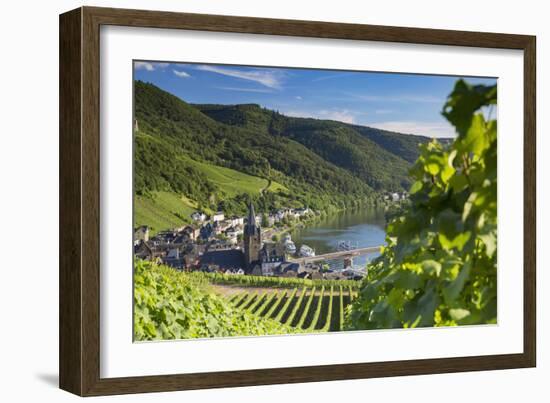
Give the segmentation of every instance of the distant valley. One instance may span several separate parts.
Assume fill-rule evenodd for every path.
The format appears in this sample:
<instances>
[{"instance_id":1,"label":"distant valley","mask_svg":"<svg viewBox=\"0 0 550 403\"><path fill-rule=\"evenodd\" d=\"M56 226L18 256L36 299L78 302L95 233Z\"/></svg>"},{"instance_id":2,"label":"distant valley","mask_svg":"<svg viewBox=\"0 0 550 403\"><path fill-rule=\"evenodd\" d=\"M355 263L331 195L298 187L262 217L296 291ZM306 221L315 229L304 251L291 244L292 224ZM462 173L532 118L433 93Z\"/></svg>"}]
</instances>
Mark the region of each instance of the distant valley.
<instances>
[{"instance_id":1,"label":"distant valley","mask_svg":"<svg viewBox=\"0 0 550 403\"><path fill-rule=\"evenodd\" d=\"M189 221L189 215L196 210L208 212L221 210L228 214L244 214L251 197L259 212L266 212L277 208L308 206L316 210L327 211L376 203L383 193L408 190L410 183L408 169L418 156L418 144L430 141L428 137L408 135L334 121L289 117L255 104L231 105L204 105L190 104L151 84L135 81L135 117L136 121L134 151L135 225L148 225L155 231L177 226Z\"/></svg>"}]
</instances>

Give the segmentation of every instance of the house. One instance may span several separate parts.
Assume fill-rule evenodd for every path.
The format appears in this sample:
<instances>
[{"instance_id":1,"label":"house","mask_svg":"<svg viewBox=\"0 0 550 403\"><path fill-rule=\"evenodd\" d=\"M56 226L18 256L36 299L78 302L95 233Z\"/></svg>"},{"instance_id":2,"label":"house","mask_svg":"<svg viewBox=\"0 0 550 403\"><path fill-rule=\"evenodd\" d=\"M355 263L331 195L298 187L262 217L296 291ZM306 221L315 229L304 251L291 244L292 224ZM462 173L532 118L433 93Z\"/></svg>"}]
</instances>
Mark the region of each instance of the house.
<instances>
[{"instance_id":1,"label":"house","mask_svg":"<svg viewBox=\"0 0 550 403\"><path fill-rule=\"evenodd\" d=\"M185 260L183 255L180 251L179 248L174 248L169 250L166 256L162 259L163 263L167 265L176 269L182 270L185 266Z\"/></svg>"},{"instance_id":2,"label":"house","mask_svg":"<svg viewBox=\"0 0 550 403\"><path fill-rule=\"evenodd\" d=\"M266 242L260 252L260 256L261 268L262 275L273 275L274 270L282 264L285 260L285 250L284 246L280 243L276 243Z\"/></svg>"},{"instance_id":3,"label":"house","mask_svg":"<svg viewBox=\"0 0 550 403\"><path fill-rule=\"evenodd\" d=\"M274 269L274 274L278 276L297 276L303 272L304 272L303 267L302 269L299 263L284 262ZM295 273L289 275L290 271L291 272Z\"/></svg>"},{"instance_id":4,"label":"house","mask_svg":"<svg viewBox=\"0 0 550 403\"><path fill-rule=\"evenodd\" d=\"M214 235L214 231L213 227L211 223L207 223L207 224L201 227L200 230L200 236L201 238L206 240L213 236Z\"/></svg>"},{"instance_id":5,"label":"house","mask_svg":"<svg viewBox=\"0 0 550 403\"><path fill-rule=\"evenodd\" d=\"M220 226L220 227L222 231L225 231L232 226L232 220L228 219L224 220L215 222Z\"/></svg>"},{"instance_id":6,"label":"house","mask_svg":"<svg viewBox=\"0 0 550 403\"><path fill-rule=\"evenodd\" d=\"M225 216L223 212L217 212L213 214L211 218L213 222L223 221L225 218Z\"/></svg>"},{"instance_id":7,"label":"house","mask_svg":"<svg viewBox=\"0 0 550 403\"><path fill-rule=\"evenodd\" d=\"M193 221L203 222L205 221L207 217L205 216L207 215L202 212L195 212L191 214L191 217Z\"/></svg>"},{"instance_id":8,"label":"house","mask_svg":"<svg viewBox=\"0 0 550 403\"><path fill-rule=\"evenodd\" d=\"M277 222L283 220L285 216L285 214L284 210L280 210L282 209L278 210L277 210L274 215L275 215Z\"/></svg>"},{"instance_id":9,"label":"house","mask_svg":"<svg viewBox=\"0 0 550 403\"><path fill-rule=\"evenodd\" d=\"M221 234L223 229L221 224L220 221L214 221L212 227L213 228L213 232L215 235L219 235Z\"/></svg>"},{"instance_id":10,"label":"house","mask_svg":"<svg viewBox=\"0 0 550 403\"><path fill-rule=\"evenodd\" d=\"M244 224L244 217L233 216L229 219L231 220L231 225L234 227L239 226L243 226Z\"/></svg>"},{"instance_id":11,"label":"house","mask_svg":"<svg viewBox=\"0 0 550 403\"><path fill-rule=\"evenodd\" d=\"M287 217L292 218L296 218L299 216L297 216L295 211L294 209L290 209L290 210L286 215Z\"/></svg>"},{"instance_id":12,"label":"house","mask_svg":"<svg viewBox=\"0 0 550 403\"><path fill-rule=\"evenodd\" d=\"M140 241L145 241L146 243L149 239L149 227L144 225L135 229L134 234L134 245L138 245Z\"/></svg>"},{"instance_id":13,"label":"house","mask_svg":"<svg viewBox=\"0 0 550 403\"><path fill-rule=\"evenodd\" d=\"M234 227L233 226L228 228L225 231L225 235L227 236L229 243L233 245L237 244L237 241L238 235L243 233L243 231L242 230L238 230Z\"/></svg>"},{"instance_id":14,"label":"house","mask_svg":"<svg viewBox=\"0 0 550 403\"><path fill-rule=\"evenodd\" d=\"M134 246L134 256L139 259L152 261L156 262L160 262L162 257L165 253L159 249L154 246L153 242L149 241L145 241L141 240L138 244Z\"/></svg>"},{"instance_id":15,"label":"house","mask_svg":"<svg viewBox=\"0 0 550 403\"><path fill-rule=\"evenodd\" d=\"M157 234L154 239L158 244L169 244L173 243L177 239L179 234L175 231L170 230L168 231L164 231Z\"/></svg>"},{"instance_id":16,"label":"house","mask_svg":"<svg viewBox=\"0 0 550 403\"><path fill-rule=\"evenodd\" d=\"M186 244L189 240L189 236L187 233L183 232L179 232L172 242L172 245L181 245Z\"/></svg>"},{"instance_id":17,"label":"house","mask_svg":"<svg viewBox=\"0 0 550 403\"><path fill-rule=\"evenodd\" d=\"M187 226L183 229L183 232L187 234L190 240L195 241L196 241L200 234L200 230L197 226L191 225Z\"/></svg>"},{"instance_id":18,"label":"house","mask_svg":"<svg viewBox=\"0 0 550 403\"><path fill-rule=\"evenodd\" d=\"M307 207L303 207L305 208L300 208L295 210L294 212L296 216L301 217L310 213L311 210Z\"/></svg>"},{"instance_id":19,"label":"house","mask_svg":"<svg viewBox=\"0 0 550 403\"><path fill-rule=\"evenodd\" d=\"M204 253L200 259L200 265L208 267L216 267L223 270L231 269L237 270L245 267L244 255L241 250L231 249L224 250L215 250Z\"/></svg>"}]
</instances>

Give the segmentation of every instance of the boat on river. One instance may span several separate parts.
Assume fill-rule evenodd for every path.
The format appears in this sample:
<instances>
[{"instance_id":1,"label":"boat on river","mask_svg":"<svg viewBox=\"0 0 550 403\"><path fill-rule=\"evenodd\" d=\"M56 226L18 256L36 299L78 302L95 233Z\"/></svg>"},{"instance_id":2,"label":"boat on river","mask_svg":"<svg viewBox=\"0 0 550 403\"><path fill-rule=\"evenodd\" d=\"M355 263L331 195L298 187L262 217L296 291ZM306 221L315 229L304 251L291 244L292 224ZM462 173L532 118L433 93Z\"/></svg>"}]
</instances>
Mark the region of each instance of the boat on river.
<instances>
[{"instance_id":1,"label":"boat on river","mask_svg":"<svg viewBox=\"0 0 550 403\"><path fill-rule=\"evenodd\" d=\"M291 236L289 233L287 233L283 235L282 242L285 248L285 252L288 254L294 255L296 252L296 247L294 242L292 241Z\"/></svg>"},{"instance_id":2,"label":"boat on river","mask_svg":"<svg viewBox=\"0 0 550 403\"><path fill-rule=\"evenodd\" d=\"M312 248L307 245L303 244L300 248L299 253L301 257L313 257L315 256L315 252Z\"/></svg>"},{"instance_id":3,"label":"boat on river","mask_svg":"<svg viewBox=\"0 0 550 403\"><path fill-rule=\"evenodd\" d=\"M295 242L289 241L284 244L286 253L290 254L292 255L296 253L296 247L294 243Z\"/></svg>"}]
</instances>

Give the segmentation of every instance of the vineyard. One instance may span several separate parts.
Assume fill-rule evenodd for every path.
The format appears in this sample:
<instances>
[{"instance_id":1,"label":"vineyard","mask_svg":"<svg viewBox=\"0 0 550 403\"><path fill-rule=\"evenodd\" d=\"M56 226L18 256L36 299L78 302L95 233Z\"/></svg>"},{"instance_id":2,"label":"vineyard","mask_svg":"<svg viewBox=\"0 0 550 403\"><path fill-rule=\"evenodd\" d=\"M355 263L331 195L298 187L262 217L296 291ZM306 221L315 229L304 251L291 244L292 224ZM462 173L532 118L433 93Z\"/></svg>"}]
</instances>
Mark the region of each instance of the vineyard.
<instances>
[{"instance_id":1,"label":"vineyard","mask_svg":"<svg viewBox=\"0 0 550 403\"><path fill-rule=\"evenodd\" d=\"M135 264L134 277L134 340L138 341L238 336L248 336L274 334L287 334L296 333L297 329L285 326L278 321L260 317L228 304L224 298L212 292L208 283L202 278L177 272L166 266L138 260Z\"/></svg>"},{"instance_id":2,"label":"vineyard","mask_svg":"<svg viewBox=\"0 0 550 403\"><path fill-rule=\"evenodd\" d=\"M260 287L283 288L308 287L309 288L316 287L318 288L323 286L328 287L343 287L357 291L361 282L354 280L316 280L288 277L275 277L244 275L239 275L220 273L193 272L188 275L198 278L214 284L232 285L246 287Z\"/></svg>"},{"instance_id":3,"label":"vineyard","mask_svg":"<svg viewBox=\"0 0 550 403\"><path fill-rule=\"evenodd\" d=\"M345 308L357 297L359 283L352 281L315 281L296 278L277 278L200 273L180 273L168 267L136 259L134 275L134 337L136 341L191 338L266 335L339 331L343 329Z\"/></svg>"},{"instance_id":4,"label":"vineyard","mask_svg":"<svg viewBox=\"0 0 550 403\"><path fill-rule=\"evenodd\" d=\"M264 291L249 292L245 291L234 295L228 298L233 307L263 319L274 320L285 326L293 328L299 332L323 332L343 330L345 309L351 302L356 295L353 286L335 285L326 284L319 287L315 286L311 287L305 286L273 291L268 289Z\"/></svg>"}]
</instances>

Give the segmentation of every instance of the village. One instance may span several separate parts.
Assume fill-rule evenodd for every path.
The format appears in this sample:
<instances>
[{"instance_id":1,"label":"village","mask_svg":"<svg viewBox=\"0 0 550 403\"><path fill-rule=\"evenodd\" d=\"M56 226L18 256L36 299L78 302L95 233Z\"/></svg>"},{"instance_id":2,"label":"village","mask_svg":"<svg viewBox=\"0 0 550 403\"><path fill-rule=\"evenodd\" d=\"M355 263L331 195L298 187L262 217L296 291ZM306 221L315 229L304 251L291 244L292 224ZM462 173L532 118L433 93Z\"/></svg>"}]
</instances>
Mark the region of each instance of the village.
<instances>
[{"instance_id":1,"label":"village","mask_svg":"<svg viewBox=\"0 0 550 403\"><path fill-rule=\"evenodd\" d=\"M140 259L153 261L167 265L179 271L200 271L242 275L247 274L265 276L296 277L314 279L346 280L362 278L362 274L351 268L347 270L331 270L323 261L307 262L307 258L315 257L315 251L305 244L297 248L291 238L289 231L296 225L303 225L303 222L313 218L317 213L307 207L279 209L268 214L256 214L251 202L247 217L237 216L226 217L223 212L217 212L208 216L202 212L194 212L190 217L193 223L178 228L162 231L150 237L150 229L146 226L137 227L134 232L134 256ZM351 267L351 261L346 263Z\"/></svg>"}]
</instances>

